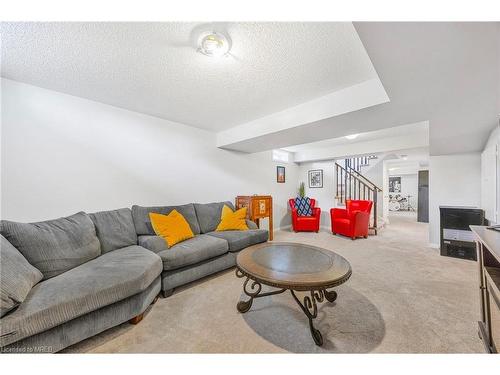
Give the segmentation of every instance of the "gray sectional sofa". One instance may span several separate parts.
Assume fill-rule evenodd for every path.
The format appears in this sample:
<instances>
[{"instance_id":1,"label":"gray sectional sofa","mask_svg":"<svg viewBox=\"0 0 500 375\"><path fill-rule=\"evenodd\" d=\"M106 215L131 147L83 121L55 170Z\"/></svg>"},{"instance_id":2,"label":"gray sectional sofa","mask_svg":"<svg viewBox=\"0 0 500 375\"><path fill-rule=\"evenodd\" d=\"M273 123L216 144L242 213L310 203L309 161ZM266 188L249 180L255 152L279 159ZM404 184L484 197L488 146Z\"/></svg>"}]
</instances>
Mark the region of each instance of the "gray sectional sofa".
<instances>
[{"instance_id":1,"label":"gray sectional sofa","mask_svg":"<svg viewBox=\"0 0 500 375\"><path fill-rule=\"evenodd\" d=\"M138 244L156 253L163 261L162 284L162 292L165 297L171 294L174 288L235 265L236 253L241 250L251 245L267 241L269 231L258 229L255 223L247 221L250 231L233 231L215 232L216 227L219 223L223 205L225 204L235 210L231 202L219 202L206 204L190 204L172 207L147 207L133 206L131 211L138 236ZM154 234L149 218L149 212L168 214L174 208L184 216L196 237L180 243L168 249L164 240Z\"/></svg>"},{"instance_id":2,"label":"gray sectional sofa","mask_svg":"<svg viewBox=\"0 0 500 375\"><path fill-rule=\"evenodd\" d=\"M0 313L0 352L22 353L43 352L55 352L119 324L140 316L162 291L164 296L170 295L174 288L235 265L236 253L248 246L267 241L269 232L257 228L255 223L248 221L249 231L215 232L224 203L234 209L230 202L161 207L134 207L89 214L82 212L65 218L30 224L2 220L0 227L1 239L0 261L1 306ZM175 208L189 221L195 237L168 248L164 240L153 233L148 212L168 213Z\"/></svg>"}]
</instances>

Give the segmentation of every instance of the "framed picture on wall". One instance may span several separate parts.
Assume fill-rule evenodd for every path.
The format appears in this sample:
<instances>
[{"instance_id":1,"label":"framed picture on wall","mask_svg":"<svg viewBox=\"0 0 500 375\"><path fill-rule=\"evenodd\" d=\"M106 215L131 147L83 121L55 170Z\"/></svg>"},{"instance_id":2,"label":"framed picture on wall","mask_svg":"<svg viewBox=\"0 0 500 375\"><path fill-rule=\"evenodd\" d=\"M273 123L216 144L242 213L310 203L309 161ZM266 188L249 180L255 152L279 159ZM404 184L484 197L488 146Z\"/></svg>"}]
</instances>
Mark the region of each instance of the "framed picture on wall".
<instances>
[{"instance_id":1,"label":"framed picture on wall","mask_svg":"<svg viewBox=\"0 0 500 375\"><path fill-rule=\"evenodd\" d=\"M309 188L323 188L323 170L310 170L308 172Z\"/></svg>"},{"instance_id":2,"label":"framed picture on wall","mask_svg":"<svg viewBox=\"0 0 500 375\"><path fill-rule=\"evenodd\" d=\"M277 183L285 183L285 167L283 166L277 166Z\"/></svg>"},{"instance_id":3,"label":"framed picture on wall","mask_svg":"<svg viewBox=\"0 0 500 375\"><path fill-rule=\"evenodd\" d=\"M400 176L394 177L389 177L389 192L392 193L401 193L401 178Z\"/></svg>"}]
</instances>

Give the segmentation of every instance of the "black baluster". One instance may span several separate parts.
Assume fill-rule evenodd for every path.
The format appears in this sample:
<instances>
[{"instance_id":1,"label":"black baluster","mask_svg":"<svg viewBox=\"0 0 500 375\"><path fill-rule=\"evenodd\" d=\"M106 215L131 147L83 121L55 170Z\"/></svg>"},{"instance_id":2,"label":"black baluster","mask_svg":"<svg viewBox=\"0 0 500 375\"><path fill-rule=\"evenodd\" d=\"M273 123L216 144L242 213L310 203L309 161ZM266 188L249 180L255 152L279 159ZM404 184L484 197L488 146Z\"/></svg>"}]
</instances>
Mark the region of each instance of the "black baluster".
<instances>
[{"instance_id":1,"label":"black baluster","mask_svg":"<svg viewBox=\"0 0 500 375\"><path fill-rule=\"evenodd\" d=\"M344 187L344 198L345 196L344 202L346 198L347 200L347 177L348 179L347 172L347 168L344 172L344 178L345 182Z\"/></svg>"}]
</instances>

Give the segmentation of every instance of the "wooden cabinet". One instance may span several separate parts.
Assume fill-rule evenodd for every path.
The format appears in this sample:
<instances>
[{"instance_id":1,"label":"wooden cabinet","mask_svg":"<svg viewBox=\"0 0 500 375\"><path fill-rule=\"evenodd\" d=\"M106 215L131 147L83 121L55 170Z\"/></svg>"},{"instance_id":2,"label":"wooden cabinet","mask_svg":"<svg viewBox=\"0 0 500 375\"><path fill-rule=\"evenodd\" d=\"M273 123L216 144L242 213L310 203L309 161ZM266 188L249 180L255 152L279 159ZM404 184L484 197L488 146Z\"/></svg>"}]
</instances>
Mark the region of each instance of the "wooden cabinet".
<instances>
[{"instance_id":1,"label":"wooden cabinet","mask_svg":"<svg viewBox=\"0 0 500 375\"><path fill-rule=\"evenodd\" d=\"M476 237L477 256L479 268L480 319L479 323L479 333L487 351L493 353L497 353L500 349L500 232L487 229L483 226L470 226Z\"/></svg>"},{"instance_id":2,"label":"wooden cabinet","mask_svg":"<svg viewBox=\"0 0 500 375\"><path fill-rule=\"evenodd\" d=\"M487 267L485 268L486 284L486 293L488 308L488 319L487 326L489 327L490 341L492 348L497 353L500 349L500 268Z\"/></svg>"},{"instance_id":3,"label":"wooden cabinet","mask_svg":"<svg viewBox=\"0 0 500 375\"><path fill-rule=\"evenodd\" d=\"M237 210L243 207L248 207L248 218L256 223L260 227L260 219L265 218L269 218L269 240L273 241L273 213L272 196L255 195L251 196L237 196L235 200L235 206Z\"/></svg>"}]
</instances>

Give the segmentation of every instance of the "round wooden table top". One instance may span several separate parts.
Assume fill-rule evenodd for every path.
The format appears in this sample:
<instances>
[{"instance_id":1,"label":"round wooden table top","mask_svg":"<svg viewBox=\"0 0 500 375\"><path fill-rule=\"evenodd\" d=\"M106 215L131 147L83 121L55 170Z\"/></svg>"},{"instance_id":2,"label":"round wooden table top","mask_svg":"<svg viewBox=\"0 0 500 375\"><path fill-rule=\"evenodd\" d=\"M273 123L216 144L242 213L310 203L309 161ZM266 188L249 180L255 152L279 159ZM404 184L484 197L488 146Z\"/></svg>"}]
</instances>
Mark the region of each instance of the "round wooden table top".
<instances>
[{"instance_id":1,"label":"round wooden table top","mask_svg":"<svg viewBox=\"0 0 500 375\"><path fill-rule=\"evenodd\" d=\"M307 290L324 289L337 286L348 280L352 273L350 264L345 258L331 251L317 247L296 243L289 243L269 242L252 246L240 252L237 257L237 266L240 271L249 278L274 287L298 290Z\"/></svg>"}]
</instances>

